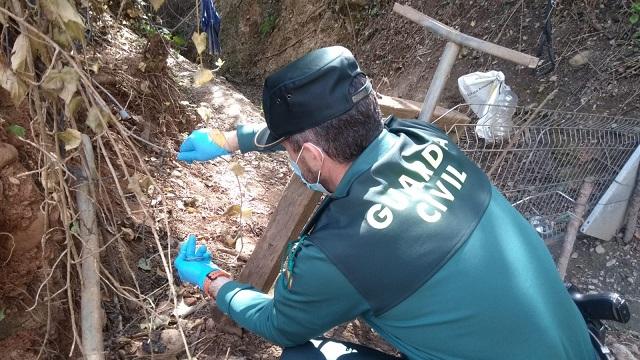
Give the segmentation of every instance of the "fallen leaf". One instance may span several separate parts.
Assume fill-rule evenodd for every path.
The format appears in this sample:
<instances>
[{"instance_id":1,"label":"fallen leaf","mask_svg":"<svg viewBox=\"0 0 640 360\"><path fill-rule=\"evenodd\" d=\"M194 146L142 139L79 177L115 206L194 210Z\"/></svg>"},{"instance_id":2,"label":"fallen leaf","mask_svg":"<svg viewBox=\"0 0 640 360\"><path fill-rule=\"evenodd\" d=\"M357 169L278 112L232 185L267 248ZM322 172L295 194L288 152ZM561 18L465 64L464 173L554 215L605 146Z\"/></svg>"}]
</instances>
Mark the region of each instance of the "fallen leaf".
<instances>
[{"instance_id":1,"label":"fallen leaf","mask_svg":"<svg viewBox=\"0 0 640 360\"><path fill-rule=\"evenodd\" d=\"M97 134L102 133L105 129L105 112L96 106L92 106L87 115L86 124Z\"/></svg>"},{"instance_id":2,"label":"fallen leaf","mask_svg":"<svg viewBox=\"0 0 640 360\"><path fill-rule=\"evenodd\" d=\"M235 175L239 177L244 175L245 173L244 167L238 163L236 162L233 162L229 163L229 168Z\"/></svg>"},{"instance_id":3,"label":"fallen leaf","mask_svg":"<svg viewBox=\"0 0 640 360\"><path fill-rule=\"evenodd\" d=\"M89 67L89 68L92 72L97 74L99 70L100 66L99 63L94 63L94 64Z\"/></svg>"},{"instance_id":4,"label":"fallen leaf","mask_svg":"<svg viewBox=\"0 0 640 360\"><path fill-rule=\"evenodd\" d=\"M124 227L122 227L121 230L123 234L124 239L130 241L134 239L135 237L134 231L132 229Z\"/></svg>"},{"instance_id":5,"label":"fallen leaf","mask_svg":"<svg viewBox=\"0 0 640 360\"><path fill-rule=\"evenodd\" d=\"M198 33L194 32L192 36L192 40L194 43L196 47L197 53L200 54L206 50L207 44L207 33Z\"/></svg>"},{"instance_id":6,"label":"fallen leaf","mask_svg":"<svg viewBox=\"0 0 640 360\"><path fill-rule=\"evenodd\" d=\"M5 66L1 61L0 64L0 86L9 92L11 97L13 101L16 106L20 104L26 95L28 89L24 82L18 78L14 72L9 68Z\"/></svg>"},{"instance_id":7,"label":"fallen leaf","mask_svg":"<svg viewBox=\"0 0 640 360\"><path fill-rule=\"evenodd\" d=\"M0 308L0 321L2 321L5 317L5 310L2 308Z\"/></svg>"},{"instance_id":8,"label":"fallen leaf","mask_svg":"<svg viewBox=\"0 0 640 360\"><path fill-rule=\"evenodd\" d=\"M80 145L81 141L81 134L78 130L69 128L62 132L58 132L56 135L59 140L63 142L65 146L65 150L71 150L76 148Z\"/></svg>"},{"instance_id":9,"label":"fallen leaf","mask_svg":"<svg viewBox=\"0 0 640 360\"><path fill-rule=\"evenodd\" d=\"M20 182L17 178L13 177L9 176L11 177L8 177L9 182L13 184L14 185L19 185L20 183Z\"/></svg>"},{"instance_id":10,"label":"fallen leaf","mask_svg":"<svg viewBox=\"0 0 640 360\"><path fill-rule=\"evenodd\" d=\"M217 68L216 71L220 68L222 67L225 62L220 58L219 57L215 64Z\"/></svg>"},{"instance_id":11,"label":"fallen leaf","mask_svg":"<svg viewBox=\"0 0 640 360\"><path fill-rule=\"evenodd\" d=\"M211 109L209 107L205 106L200 106L197 110L197 112L204 121L206 122L211 119L213 118L213 113Z\"/></svg>"},{"instance_id":12,"label":"fallen leaf","mask_svg":"<svg viewBox=\"0 0 640 360\"><path fill-rule=\"evenodd\" d=\"M129 177L128 180L127 190L135 194L141 199L145 199L145 196L140 186L140 177L137 173L132 176Z\"/></svg>"},{"instance_id":13,"label":"fallen leaf","mask_svg":"<svg viewBox=\"0 0 640 360\"><path fill-rule=\"evenodd\" d=\"M235 204L229 207L222 215L223 216L227 216L229 217L241 215L244 218L250 218L252 215L252 210L248 208L243 208L241 209L240 205Z\"/></svg>"},{"instance_id":14,"label":"fallen leaf","mask_svg":"<svg viewBox=\"0 0 640 360\"><path fill-rule=\"evenodd\" d=\"M151 268L151 263L149 260L149 259L144 258L140 258L137 264L138 268L139 268L146 271L151 271L152 267Z\"/></svg>"},{"instance_id":15,"label":"fallen leaf","mask_svg":"<svg viewBox=\"0 0 640 360\"><path fill-rule=\"evenodd\" d=\"M222 132L220 130L216 129L208 129L208 135L210 140L218 145L222 147L223 147L227 144L226 138Z\"/></svg>"},{"instance_id":16,"label":"fallen leaf","mask_svg":"<svg viewBox=\"0 0 640 360\"><path fill-rule=\"evenodd\" d=\"M25 72L27 65L26 61L28 53L31 51L28 37L22 33L16 38L11 53L11 67L14 72Z\"/></svg>"},{"instance_id":17,"label":"fallen leaf","mask_svg":"<svg viewBox=\"0 0 640 360\"><path fill-rule=\"evenodd\" d=\"M65 101L65 104L71 101L77 89L79 81L79 76L75 69L65 65L62 69L49 71L42 84L42 88L56 94Z\"/></svg>"},{"instance_id":18,"label":"fallen leaf","mask_svg":"<svg viewBox=\"0 0 640 360\"><path fill-rule=\"evenodd\" d=\"M213 72L210 70L205 68L201 68L195 73L194 78L194 86L197 87L201 86L206 83L210 81L214 78Z\"/></svg>"},{"instance_id":19,"label":"fallen leaf","mask_svg":"<svg viewBox=\"0 0 640 360\"><path fill-rule=\"evenodd\" d=\"M158 11L160 7L164 4L165 0L150 0L150 2L155 11Z\"/></svg>"},{"instance_id":20,"label":"fallen leaf","mask_svg":"<svg viewBox=\"0 0 640 360\"><path fill-rule=\"evenodd\" d=\"M155 330L164 326L168 325L169 321L170 321L170 317L166 315L157 315L159 316L155 317L150 321L146 321L141 323L140 325L140 329L143 330Z\"/></svg>"},{"instance_id":21,"label":"fallen leaf","mask_svg":"<svg viewBox=\"0 0 640 360\"><path fill-rule=\"evenodd\" d=\"M145 93L148 93L149 91L150 82L148 80L144 80L140 85L140 89Z\"/></svg>"}]
</instances>

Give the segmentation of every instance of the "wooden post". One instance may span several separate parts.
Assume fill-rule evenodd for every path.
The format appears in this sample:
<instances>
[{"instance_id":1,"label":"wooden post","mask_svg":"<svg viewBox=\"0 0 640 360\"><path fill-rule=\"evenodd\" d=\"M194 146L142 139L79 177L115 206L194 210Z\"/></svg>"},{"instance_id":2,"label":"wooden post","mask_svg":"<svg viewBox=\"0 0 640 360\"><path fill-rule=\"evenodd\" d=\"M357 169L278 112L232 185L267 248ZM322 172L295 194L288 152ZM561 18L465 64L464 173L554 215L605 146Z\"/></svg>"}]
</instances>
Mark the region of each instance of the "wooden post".
<instances>
[{"instance_id":1,"label":"wooden post","mask_svg":"<svg viewBox=\"0 0 640 360\"><path fill-rule=\"evenodd\" d=\"M266 293L270 289L278 274L282 257L289 241L297 239L301 230L319 202L322 194L308 189L297 176L293 175L290 179L274 212L271 216L266 229L239 277L239 281L248 283Z\"/></svg>"},{"instance_id":2,"label":"wooden post","mask_svg":"<svg viewBox=\"0 0 640 360\"><path fill-rule=\"evenodd\" d=\"M562 251L558 261L558 270L562 279L565 278L569 260L574 247L574 245L578 230L582 224L588 201L594 187L594 179L589 177L585 179L580 189L578 197L576 201L573 215L567 226Z\"/></svg>"},{"instance_id":3,"label":"wooden post","mask_svg":"<svg viewBox=\"0 0 640 360\"><path fill-rule=\"evenodd\" d=\"M83 354L85 359L96 360L104 359L103 340L103 329L99 269L100 260L99 255L100 248L96 214L93 197L92 182L96 177L96 170L93 151L90 139L87 135L82 135L82 140L85 162L88 168L83 171L85 177L77 186L76 195L79 217L79 233L83 243L81 255L82 259L81 306L81 321Z\"/></svg>"},{"instance_id":4,"label":"wooden post","mask_svg":"<svg viewBox=\"0 0 640 360\"><path fill-rule=\"evenodd\" d=\"M446 45L439 62L438 66L435 71L429 88L425 97L418 120L430 122L438 101L446 83L450 75L451 70L456 60L461 47L453 42L448 42Z\"/></svg>"}]
</instances>

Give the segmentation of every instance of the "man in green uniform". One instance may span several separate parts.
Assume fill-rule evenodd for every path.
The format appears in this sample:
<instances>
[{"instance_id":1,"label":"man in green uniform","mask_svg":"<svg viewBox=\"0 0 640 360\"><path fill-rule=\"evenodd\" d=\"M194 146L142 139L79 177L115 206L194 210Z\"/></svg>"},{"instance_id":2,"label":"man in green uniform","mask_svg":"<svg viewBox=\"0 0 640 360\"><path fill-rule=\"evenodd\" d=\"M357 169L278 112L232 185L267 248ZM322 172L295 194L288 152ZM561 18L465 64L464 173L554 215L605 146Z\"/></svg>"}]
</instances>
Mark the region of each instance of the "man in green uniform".
<instances>
[{"instance_id":1,"label":"man in green uniform","mask_svg":"<svg viewBox=\"0 0 640 360\"><path fill-rule=\"evenodd\" d=\"M243 327L284 348L283 358L316 359L335 358L342 353L350 353L349 358L383 359L393 357L354 345L314 339L333 327L360 317L408 359L560 359L590 360L596 358L584 321L565 289L544 243L527 222L491 184L485 174L439 129L427 123L390 118L383 121L371 85L348 50L339 46L315 50L266 78L262 100L267 126L239 126L236 131L225 133L226 144L217 144L207 129L194 131L182 144L177 158L186 162L208 160L235 151L287 151L294 171L310 188L327 195L289 251L272 297L238 281L217 267L204 245L197 249L195 236L190 235L174 262L181 280L196 284L217 301L218 307Z\"/></svg>"}]
</instances>

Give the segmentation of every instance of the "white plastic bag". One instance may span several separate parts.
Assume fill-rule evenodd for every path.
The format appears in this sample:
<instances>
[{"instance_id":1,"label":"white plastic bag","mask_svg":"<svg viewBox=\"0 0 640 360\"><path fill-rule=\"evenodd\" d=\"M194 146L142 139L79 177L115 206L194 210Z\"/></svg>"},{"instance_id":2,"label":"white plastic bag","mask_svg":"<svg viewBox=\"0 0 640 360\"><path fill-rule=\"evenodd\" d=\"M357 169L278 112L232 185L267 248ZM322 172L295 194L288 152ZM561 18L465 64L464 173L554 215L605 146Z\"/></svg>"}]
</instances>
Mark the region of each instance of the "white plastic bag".
<instances>
[{"instance_id":1,"label":"white plastic bag","mask_svg":"<svg viewBox=\"0 0 640 360\"><path fill-rule=\"evenodd\" d=\"M478 136L489 141L494 141L508 137L512 130L513 126L512 116L515 112L518 101L517 95L504 82L505 78L503 73L498 71L492 71L488 72L477 72L465 75L458 79L459 91L472 110L479 118L475 130Z\"/></svg>"}]
</instances>

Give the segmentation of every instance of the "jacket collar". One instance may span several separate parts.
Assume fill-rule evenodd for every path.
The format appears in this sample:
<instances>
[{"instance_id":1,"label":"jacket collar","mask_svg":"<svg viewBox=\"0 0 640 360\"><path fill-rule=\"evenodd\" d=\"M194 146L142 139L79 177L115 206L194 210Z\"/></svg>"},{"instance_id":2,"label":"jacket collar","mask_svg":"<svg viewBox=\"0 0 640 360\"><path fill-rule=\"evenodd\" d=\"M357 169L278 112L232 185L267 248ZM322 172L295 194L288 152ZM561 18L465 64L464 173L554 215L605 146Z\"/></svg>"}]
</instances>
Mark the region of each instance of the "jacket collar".
<instances>
[{"instance_id":1,"label":"jacket collar","mask_svg":"<svg viewBox=\"0 0 640 360\"><path fill-rule=\"evenodd\" d=\"M331 198L337 199L347 196L354 181L364 172L369 170L373 165L377 161L396 143L397 136L388 132L385 128L381 133L377 136L351 165L341 180Z\"/></svg>"}]
</instances>

